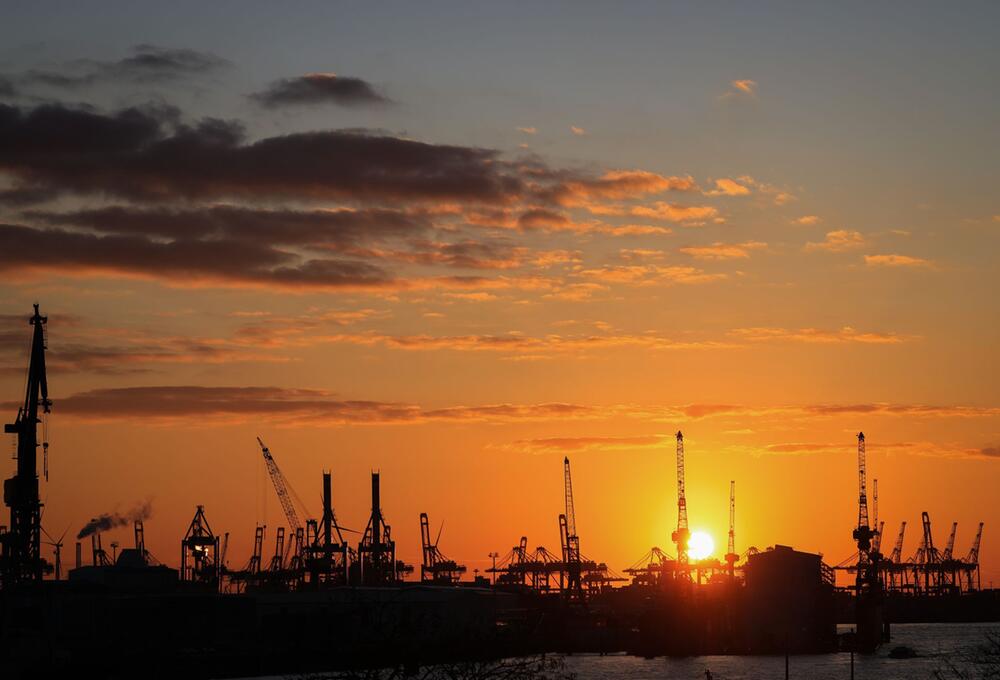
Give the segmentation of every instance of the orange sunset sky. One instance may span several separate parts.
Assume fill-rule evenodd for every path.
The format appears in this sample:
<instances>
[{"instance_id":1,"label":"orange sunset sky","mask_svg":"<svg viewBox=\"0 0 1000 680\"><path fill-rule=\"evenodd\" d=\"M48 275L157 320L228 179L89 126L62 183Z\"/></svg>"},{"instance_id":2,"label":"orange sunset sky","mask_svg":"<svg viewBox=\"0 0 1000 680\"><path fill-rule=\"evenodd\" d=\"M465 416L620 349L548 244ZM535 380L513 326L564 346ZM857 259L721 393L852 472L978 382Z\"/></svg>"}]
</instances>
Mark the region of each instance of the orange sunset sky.
<instances>
[{"instance_id":1,"label":"orange sunset sky","mask_svg":"<svg viewBox=\"0 0 1000 680\"><path fill-rule=\"evenodd\" d=\"M313 515L319 513L320 471L333 470L334 506L343 526L363 530L369 510L369 471L382 471L382 506L404 560L419 560L419 512L428 512L445 555L480 570L526 535L530 545L558 550L563 455L571 458L582 552L621 572L655 544L667 549L676 514L673 432L685 432L689 519L725 552L730 479L737 482L737 553L779 543L822 553L831 565L850 557L857 512L856 433L864 430L888 546L907 520L906 557L917 550L921 510L929 512L942 548L952 521L959 522L956 554L966 555L978 522L984 520L983 583L1000 579L1000 515L995 502L1000 449L997 154L996 4L827 7L823 17L778 4L749 8L653 4L454 8L434 21L409 4L369 8L303 4L292 16L263 3L173 4L155 10L107 7L103 17L71 4L57 23L32 6L11 8L0 30L0 400L9 423L22 396L33 301L49 316L50 480L42 486L47 532L69 538L92 516L152 501L146 544L160 561L176 564L180 538L199 503L216 533L231 532L228 560L236 568L249 557L255 523L283 523L255 438L260 434ZM104 538L131 544L129 529Z\"/></svg>"}]
</instances>

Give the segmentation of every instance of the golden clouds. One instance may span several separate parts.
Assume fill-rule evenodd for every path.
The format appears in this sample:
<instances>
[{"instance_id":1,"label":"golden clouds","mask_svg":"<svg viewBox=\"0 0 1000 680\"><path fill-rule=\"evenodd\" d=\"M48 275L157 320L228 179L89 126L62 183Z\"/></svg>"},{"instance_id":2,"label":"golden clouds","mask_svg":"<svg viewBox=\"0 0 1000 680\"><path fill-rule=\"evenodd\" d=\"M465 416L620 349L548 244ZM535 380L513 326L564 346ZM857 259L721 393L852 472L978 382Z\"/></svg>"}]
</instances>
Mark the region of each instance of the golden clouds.
<instances>
[{"instance_id":1,"label":"golden clouds","mask_svg":"<svg viewBox=\"0 0 1000 680\"><path fill-rule=\"evenodd\" d=\"M706 192L706 195L715 196L721 195L728 196L745 196L751 193L748 187L732 179L727 178L715 179L715 189Z\"/></svg>"},{"instance_id":2,"label":"golden clouds","mask_svg":"<svg viewBox=\"0 0 1000 680\"><path fill-rule=\"evenodd\" d=\"M862 332L850 326L845 326L837 330L825 330L814 328L806 328L792 329L776 327L758 327L740 328L729 331L732 335L751 342L781 341L790 342L821 343L897 344L915 339L893 333L871 332Z\"/></svg>"},{"instance_id":3,"label":"golden clouds","mask_svg":"<svg viewBox=\"0 0 1000 680\"><path fill-rule=\"evenodd\" d=\"M719 242L703 246L688 246L679 248L679 252L689 255L697 259L708 260L720 260L741 259L750 258L750 251L767 248L767 244L763 242L749 241L744 243L730 244Z\"/></svg>"},{"instance_id":4,"label":"golden clouds","mask_svg":"<svg viewBox=\"0 0 1000 680\"><path fill-rule=\"evenodd\" d=\"M882 255L865 255L864 260L866 265L873 267L894 267L917 268L933 268L934 264L930 261L922 258L896 254L886 254Z\"/></svg>"},{"instance_id":5,"label":"golden clouds","mask_svg":"<svg viewBox=\"0 0 1000 680\"><path fill-rule=\"evenodd\" d=\"M864 246L867 242L864 236L859 231L843 230L828 231L825 240L821 242L810 242L805 245L804 250L808 252L812 251L823 250L830 252L844 252Z\"/></svg>"}]
</instances>

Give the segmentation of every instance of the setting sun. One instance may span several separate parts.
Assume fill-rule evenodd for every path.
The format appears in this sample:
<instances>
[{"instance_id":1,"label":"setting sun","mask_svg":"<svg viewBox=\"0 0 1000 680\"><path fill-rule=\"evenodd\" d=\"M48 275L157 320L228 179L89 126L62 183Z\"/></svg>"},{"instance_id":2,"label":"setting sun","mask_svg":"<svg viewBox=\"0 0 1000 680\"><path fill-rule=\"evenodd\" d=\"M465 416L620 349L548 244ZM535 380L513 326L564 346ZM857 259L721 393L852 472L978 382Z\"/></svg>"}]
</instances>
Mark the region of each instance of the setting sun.
<instances>
[{"instance_id":1,"label":"setting sun","mask_svg":"<svg viewBox=\"0 0 1000 680\"><path fill-rule=\"evenodd\" d=\"M713 538L707 532L701 531L694 531L690 537L688 545L690 558L694 560L701 560L706 558L713 554L715 546Z\"/></svg>"}]
</instances>

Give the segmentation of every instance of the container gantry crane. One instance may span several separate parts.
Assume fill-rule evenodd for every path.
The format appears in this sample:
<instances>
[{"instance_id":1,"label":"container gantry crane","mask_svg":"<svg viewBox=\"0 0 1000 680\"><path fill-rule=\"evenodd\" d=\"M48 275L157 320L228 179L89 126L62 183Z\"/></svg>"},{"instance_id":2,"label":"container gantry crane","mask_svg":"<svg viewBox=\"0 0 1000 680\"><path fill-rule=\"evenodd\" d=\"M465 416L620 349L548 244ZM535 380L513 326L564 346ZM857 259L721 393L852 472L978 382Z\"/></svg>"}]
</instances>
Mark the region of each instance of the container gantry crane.
<instances>
[{"instance_id":1,"label":"container gantry crane","mask_svg":"<svg viewBox=\"0 0 1000 680\"><path fill-rule=\"evenodd\" d=\"M677 527L671 538L677 548L677 565L679 577L689 578L688 563L688 544L690 536L685 493L684 448L682 431L677 431L676 436L676 461L678 516Z\"/></svg>"},{"instance_id":2,"label":"container gantry crane","mask_svg":"<svg viewBox=\"0 0 1000 680\"><path fill-rule=\"evenodd\" d=\"M181 546L181 561L180 580L185 581L197 582L207 586L218 588L220 575L219 564L219 539L211 530L204 512L204 506L198 505L196 511L183 540Z\"/></svg>"},{"instance_id":3,"label":"container gantry crane","mask_svg":"<svg viewBox=\"0 0 1000 680\"><path fill-rule=\"evenodd\" d=\"M984 523L980 522L975 538L968 554L964 561L964 568L968 590L973 590L973 572L975 573L976 581L975 589L979 589L981 585L980 580L979 556Z\"/></svg>"}]
</instances>

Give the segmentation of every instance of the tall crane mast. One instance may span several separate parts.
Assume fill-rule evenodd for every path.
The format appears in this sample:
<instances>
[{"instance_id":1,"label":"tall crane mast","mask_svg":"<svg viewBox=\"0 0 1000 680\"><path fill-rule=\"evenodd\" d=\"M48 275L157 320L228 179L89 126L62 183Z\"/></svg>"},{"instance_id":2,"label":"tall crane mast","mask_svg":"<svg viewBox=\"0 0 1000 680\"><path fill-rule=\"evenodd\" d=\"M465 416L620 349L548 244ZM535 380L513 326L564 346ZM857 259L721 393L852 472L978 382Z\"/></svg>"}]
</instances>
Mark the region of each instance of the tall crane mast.
<instances>
[{"instance_id":1,"label":"tall crane mast","mask_svg":"<svg viewBox=\"0 0 1000 680\"><path fill-rule=\"evenodd\" d=\"M9 530L2 536L2 559L0 563L0 586L5 588L19 582L42 581L43 563L40 553L41 509L37 463L39 406L43 415L49 413L51 404L48 395L45 355L46 346L45 329L47 318L39 314L39 305L34 303L34 315L28 320L33 329L24 404L20 406L14 423L5 424L4 432L17 436L17 464L14 476L4 481L4 502L10 509Z\"/></svg>"},{"instance_id":2,"label":"tall crane mast","mask_svg":"<svg viewBox=\"0 0 1000 680\"><path fill-rule=\"evenodd\" d=\"M878 526L878 479L874 477L873 482L873 520L872 522L873 526Z\"/></svg>"},{"instance_id":3,"label":"tall crane mast","mask_svg":"<svg viewBox=\"0 0 1000 680\"><path fill-rule=\"evenodd\" d=\"M579 540L576 529L575 512L569 457L564 457L565 524L561 523L564 534L563 538L567 577L567 590L570 595L579 594L582 590L581 567L581 558Z\"/></svg>"},{"instance_id":4,"label":"tall crane mast","mask_svg":"<svg viewBox=\"0 0 1000 680\"><path fill-rule=\"evenodd\" d=\"M289 486L284 476L278 467L271 453L258 435L257 440L260 447L271 479L276 492L290 526L294 530L299 530L302 526L293 504L288 490Z\"/></svg>"},{"instance_id":5,"label":"tall crane mast","mask_svg":"<svg viewBox=\"0 0 1000 680\"><path fill-rule=\"evenodd\" d=\"M739 556L735 551L735 481L731 479L730 488L729 517L728 548L727 553L724 558L728 565L730 579L735 579L735 564L738 560Z\"/></svg>"},{"instance_id":6,"label":"tall crane mast","mask_svg":"<svg viewBox=\"0 0 1000 680\"><path fill-rule=\"evenodd\" d=\"M869 516L867 498L866 469L866 454L865 437L862 431L857 435L858 441L859 500L858 523L852 537L857 541L858 550L862 559L866 559L871 548L871 541L874 535L869 522Z\"/></svg>"},{"instance_id":7,"label":"tall crane mast","mask_svg":"<svg viewBox=\"0 0 1000 680\"><path fill-rule=\"evenodd\" d=\"M688 554L688 543L690 535L688 524L688 519L685 492L684 452L683 435L679 430L676 434L676 454L678 513L677 529L672 533L672 540L677 548L677 557L678 569L682 577L688 577L687 565L689 561Z\"/></svg>"}]
</instances>

